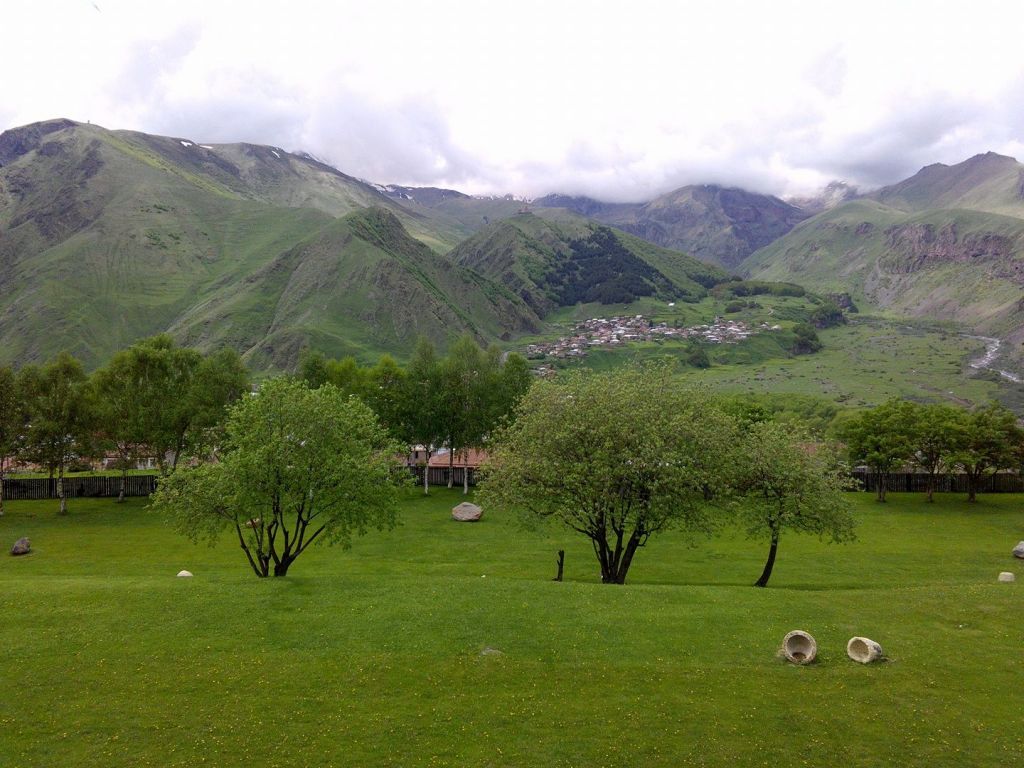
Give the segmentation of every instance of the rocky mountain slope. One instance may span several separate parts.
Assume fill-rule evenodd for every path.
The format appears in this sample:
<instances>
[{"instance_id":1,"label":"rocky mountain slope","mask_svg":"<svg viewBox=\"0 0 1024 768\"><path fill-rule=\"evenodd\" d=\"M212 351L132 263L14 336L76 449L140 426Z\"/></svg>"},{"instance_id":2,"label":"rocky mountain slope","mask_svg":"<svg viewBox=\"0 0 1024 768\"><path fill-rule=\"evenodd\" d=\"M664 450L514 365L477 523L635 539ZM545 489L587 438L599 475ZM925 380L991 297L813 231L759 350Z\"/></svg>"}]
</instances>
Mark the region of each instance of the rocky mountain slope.
<instances>
[{"instance_id":1,"label":"rocky mountain slope","mask_svg":"<svg viewBox=\"0 0 1024 768\"><path fill-rule=\"evenodd\" d=\"M740 267L747 274L761 279L790 280L824 291L851 290L857 302L901 313L959 321L986 334L1010 339L1011 354L1021 357L1020 343L1024 341L1024 165L1009 157L988 153L951 166L938 164L925 167L911 178L835 207L799 224L788 234L753 254Z\"/></svg>"},{"instance_id":2,"label":"rocky mountain slope","mask_svg":"<svg viewBox=\"0 0 1024 768\"><path fill-rule=\"evenodd\" d=\"M642 204L614 204L602 203L586 197L548 196L535 201L535 205L562 207L616 227L657 245L683 251L705 261L732 269L753 252L787 233L799 222L808 217L808 213L778 198L714 185L696 185L683 187Z\"/></svg>"}]
</instances>

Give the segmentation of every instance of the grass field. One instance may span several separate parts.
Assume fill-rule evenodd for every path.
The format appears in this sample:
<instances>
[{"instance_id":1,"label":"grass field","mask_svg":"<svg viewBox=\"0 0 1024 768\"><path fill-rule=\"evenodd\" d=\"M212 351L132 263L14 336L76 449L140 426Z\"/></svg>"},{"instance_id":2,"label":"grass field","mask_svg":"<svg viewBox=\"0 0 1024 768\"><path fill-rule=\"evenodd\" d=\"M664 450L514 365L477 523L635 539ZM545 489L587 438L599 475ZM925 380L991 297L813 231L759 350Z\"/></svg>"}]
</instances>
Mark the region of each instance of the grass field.
<instances>
[{"instance_id":1,"label":"grass field","mask_svg":"<svg viewBox=\"0 0 1024 768\"><path fill-rule=\"evenodd\" d=\"M1009 552L1024 535L1024 497L989 495L973 506L954 496L929 506L916 496L897 496L879 506L866 494L849 495L860 522L858 542L832 547L802 536L784 536L770 588L752 588L766 553L765 543L728 533L693 547L676 533L654 541L638 555L626 587L600 585L594 557L583 540L560 531L526 533L496 511L477 524L451 523L447 512L462 496L439 489L428 499L410 495L396 530L360 539L350 551L320 547L301 557L287 579L256 580L228 538L215 548L192 545L145 508L145 501L73 500L70 517L57 518L55 502L12 502L0 523L0 543L30 536L35 554L21 558L0 557L0 642L5 662L0 681L0 766L674 766L685 765L1000 766L1018 764L1024 745L1024 625L1020 622L1024 568ZM803 669L787 665L774 655L784 633L805 628L819 640L819 662ZM890 660L864 668L845 659L845 641L857 633L880 641ZM567 549L566 583L551 582L559 548ZM1016 571L1018 584L996 584L1000 570ZM195 572L193 580L174 578L183 567Z\"/></svg>"}]
</instances>

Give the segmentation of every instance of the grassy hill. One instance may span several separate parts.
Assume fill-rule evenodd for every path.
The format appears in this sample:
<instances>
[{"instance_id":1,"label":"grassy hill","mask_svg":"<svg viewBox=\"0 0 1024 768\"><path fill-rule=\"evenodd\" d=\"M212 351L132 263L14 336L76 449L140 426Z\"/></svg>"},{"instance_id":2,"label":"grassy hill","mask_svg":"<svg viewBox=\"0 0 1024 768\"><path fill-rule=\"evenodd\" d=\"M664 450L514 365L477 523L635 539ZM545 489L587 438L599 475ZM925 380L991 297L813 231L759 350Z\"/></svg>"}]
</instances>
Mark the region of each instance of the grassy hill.
<instances>
[{"instance_id":1,"label":"grassy hill","mask_svg":"<svg viewBox=\"0 0 1024 768\"><path fill-rule=\"evenodd\" d=\"M706 289L729 277L724 271L678 252L658 247L635 237L559 209L540 209L535 213L523 213L489 225L457 246L448 256L455 263L469 267L501 283L520 296L542 317L560 306L593 302L608 304L628 303L641 296L657 296L669 299L696 300L705 295Z\"/></svg>"},{"instance_id":2,"label":"grassy hill","mask_svg":"<svg viewBox=\"0 0 1024 768\"><path fill-rule=\"evenodd\" d=\"M539 318L515 294L469 269L452 270L450 262L408 234L394 213L377 207L357 211L328 224L311 237L274 257L245 278L227 281L187 311L174 324L171 330L189 344L200 348L226 346L245 349L255 367L287 367L307 343L334 357L351 354L367 360L382 351L408 352L421 334L442 346L461 333L470 333L482 341L538 330Z\"/></svg>"},{"instance_id":3,"label":"grassy hill","mask_svg":"<svg viewBox=\"0 0 1024 768\"><path fill-rule=\"evenodd\" d=\"M1019 356L1024 333L1024 167L1015 160L989 153L953 166L930 166L905 181L824 212L798 225L788 234L753 254L742 266L743 271L757 278L795 281L820 291L850 291L858 302L901 314L957 321L989 335L1010 339L1010 351Z\"/></svg>"},{"instance_id":4,"label":"grassy hill","mask_svg":"<svg viewBox=\"0 0 1024 768\"><path fill-rule=\"evenodd\" d=\"M289 366L302 345L314 340L328 351L399 352L411 348L414 333L421 331L436 339L468 330L485 341L532 326L536 320L522 303L475 273L455 273L434 251L446 251L459 237L443 225L407 210L375 189L309 157L252 145L200 145L188 139L150 136L57 120L4 132L0 143L0 362L39 360L66 348L93 366L137 338L170 329L183 339L201 346L232 345L258 365ZM374 205L374 214L339 223L335 218L367 209ZM387 233L375 241L369 232L376 226Z\"/></svg>"}]
</instances>

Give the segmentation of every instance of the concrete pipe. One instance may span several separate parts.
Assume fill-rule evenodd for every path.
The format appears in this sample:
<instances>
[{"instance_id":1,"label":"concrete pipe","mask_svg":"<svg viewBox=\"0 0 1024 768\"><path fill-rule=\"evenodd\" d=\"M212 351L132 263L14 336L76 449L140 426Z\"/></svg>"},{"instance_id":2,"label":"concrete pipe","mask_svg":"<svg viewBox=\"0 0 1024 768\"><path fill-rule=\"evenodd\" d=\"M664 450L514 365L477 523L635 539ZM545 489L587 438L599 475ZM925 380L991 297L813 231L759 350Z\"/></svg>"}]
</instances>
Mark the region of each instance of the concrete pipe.
<instances>
[{"instance_id":1,"label":"concrete pipe","mask_svg":"<svg viewBox=\"0 0 1024 768\"><path fill-rule=\"evenodd\" d=\"M782 647L782 652L788 662L801 665L811 663L816 659L817 645L815 640L809 633L799 630L794 630L785 635Z\"/></svg>"},{"instance_id":2,"label":"concrete pipe","mask_svg":"<svg viewBox=\"0 0 1024 768\"><path fill-rule=\"evenodd\" d=\"M847 648L847 653L849 658L859 663L866 664L882 659L883 653L882 647L876 642L870 639L863 637L853 637L848 641Z\"/></svg>"}]
</instances>

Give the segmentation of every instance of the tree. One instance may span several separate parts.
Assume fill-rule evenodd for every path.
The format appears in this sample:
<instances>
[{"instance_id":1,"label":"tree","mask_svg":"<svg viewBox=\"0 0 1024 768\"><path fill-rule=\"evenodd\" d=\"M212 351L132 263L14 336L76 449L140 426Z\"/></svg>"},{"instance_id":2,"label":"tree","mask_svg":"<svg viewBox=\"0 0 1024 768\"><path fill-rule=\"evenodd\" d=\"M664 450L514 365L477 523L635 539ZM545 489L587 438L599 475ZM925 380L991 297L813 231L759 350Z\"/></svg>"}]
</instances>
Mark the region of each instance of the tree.
<instances>
[{"instance_id":1,"label":"tree","mask_svg":"<svg viewBox=\"0 0 1024 768\"><path fill-rule=\"evenodd\" d=\"M1021 441L1021 430L1017 427L1015 415L997 403L971 412L963 412L959 424L959 435L957 448L953 456L953 462L966 474L968 483L968 502L974 502L982 476L1014 465L1017 447Z\"/></svg>"},{"instance_id":2,"label":"tree","mask_svg":"<svg viewBox=\"0 0 1024 768\"><path fill-rule=\"evenodd\" d=\"M106 367L97 371L93 376L93 385L96 396L98 430L101 442L112 448L118 454L118 463L122 473L118 501L123 503L128 471L147 450L144 443L144 427L147 409L153 407L152 402L146 400L138 390L131 349L116 353Z\"/></svg>"},{"instance_id":3,"label":"tree","mask_svg":"<svg viewBox=\"0 0 1024 768\"><path fill-rule=\"evenodd\" d=\"M704 391L680 388L667 367L624 369L609 373L572 372L560 380L535 382L518 405L514 422L498 430L491 442L492 455L478 496L485 506L502 506L519 512L527 524L550 520L589 538L599 563L603 583L623 584L638 549L653 536L673 526L690 531L709 529L711 518L706 500L718 496L728 487L737 427Z\"/></svg>"},{"instance_id":4,"label":"tree","mask_svg":"<svg viewBox=\"0 0 1024 768\"><path fill-rule=\"evenodd\" d=\"M407 367L402 396L402 411L408 442L413 445L421 444L426 448L423 469L423 483L424 495L429 495L429 459L433 444L441 439L442 429L439 404L439 368L434 347L428 339L420 337L417 342L412 359Z\"/></svg>"},{"instance_id":5,"label":"tree","mask_svg":"<svg viewBox=\"0 0 1024 768\"><path fill-rule=\"evenodd\" d=\"M57 495L60 501L59 514L67 514L67 503L64 491L64 477L67 464L74 459L90 453L95 417L95 402L92 389L80 362L66 353L61 353L56 359L41 368L32 366L24 368L19 372L19 388L25 403L28 420L23 447L24 454L32 460L44 465L57 474Z\"/></svg>"},{"instance_id":6,"label":"tree","mask_svg":"<svg viewBox=\"0 0 1024 768\"><path fill-rule=\"evenodd\" d=\"M153 498L155 508L173 516L179 530L195 541L207 539L213 542L224 529L233 529L255 575L285 577L292 563L317 540L349 546L354 535L394 526L398 487L404 476L397 458L401 446L388 436L368 407L329 384L311 391L302 381L280 378L267 381L256 396L241 399L229 409L223 445L218 462L179 468L159 486Z\"/></svg>"},{"instance_id":7,"label":"tree","mask_svg":"<svg viewBox=\"0 0 1024 768\"><path fill-rule=\"evenodd\" d=\"M204 457L216 448L222 437L222 428L228 406L237 401L250 392L250 380L249 373L238 353L231 349L226 348L204 358L195 369L188 395L188 404L191 417L185 442L193 455Z\"/></svg>"},{"instance_id":8,"label":"tree","mask_svg":"<svg viewBox=\"0 0 1024 768\"><path fill-rule=\"evenodd\" d=\"M959 427L962 421L963 412L959 409L945 404L932 404L928 405L911 405L909 412L909 437L913 463L927 474L926 500L932 502L937 479L942 474L948 471L953 454L959 449L962 433Z\"/></svg>"},{"instance_id":9,"label":"tree","mask_svg":"<svg viewBox=\"0 0 1024 768\"><path fill-rule=\"evenodd\" d=\"M813 325L806 323L800 323L794 326L793 330L795 339L789 351L794 355L811 354L820 350L823 346Z\"/></svg>"},{"instance_id":10,"label":"tree","mask_svg":"<svg viewBox=\"0 0 1024 768\"><path fill-rule=\"evenodd\" d=\"M488 426L488 390L493 381L495 361L482 350L470 336L464 335L454 344L438 367L438 387L437 398L439 423L441 427L441 436L449 450L449 470L448 487L452 488L454 477L454 460L457 453L479 443ZM468 470L464 475L464 488L468 491Z\"/></svg>"},{"instance_id":11,"label":"tree","mask_svg":"<svg viewBox=\"0 0 1024 768\"><path fill-rule=\"evenodd\" d=\"M0 367L0 517L4 514L3 484L8 464L18 452L20 440L25 428L24 410L17 384L17 378L10 367Z\"/></svg>"},{"instance_id":12,"label":"tree","mask_svg":"<svg viewBox=\"0 0 1024 768\"><path fill-rule=\"evenodd\" d=\"M390 355L382 355L377 364L367 372L366 376L364 400L391 435L397 438L403 437L406 432L404 402L403 397L406 387L406 373Z\"/></svg>"},{"instance_id":13,"label":"tree","mask_svg":"<svg viewBox=\"0 0 1024 768\"><path fill-rule=\"evenodd\" d=\"M913 452L911 437L911 407L908 402L893 399L878 407L862 411L839 426L838 431L840 438L846 442L853 463L864 463L877 477L877 500L885 503L889 474L911 460Z\"/></svg>"},{"instance_id":14,"label":"tree","mask_svg":"<svg viewBox=\"0 0 1024 768\"><path fill-rule=\"evenodd\" d=\"M768 536L770 543L768 558L755 586L765 587L772 573L782 532L786 530L815 534L835 542L847 541L853 538L854 521L843 494L849 483L831 454L824 446L812 444L807 436L798 430L770 421L752 422L745 431L740 462L741 470L738 485L742 494L738 506L740 519L751 536Z\"/></svg>"}]
</instances>

